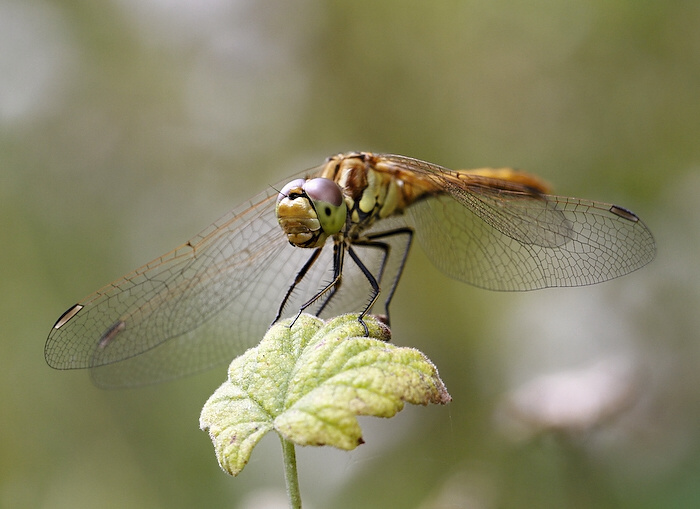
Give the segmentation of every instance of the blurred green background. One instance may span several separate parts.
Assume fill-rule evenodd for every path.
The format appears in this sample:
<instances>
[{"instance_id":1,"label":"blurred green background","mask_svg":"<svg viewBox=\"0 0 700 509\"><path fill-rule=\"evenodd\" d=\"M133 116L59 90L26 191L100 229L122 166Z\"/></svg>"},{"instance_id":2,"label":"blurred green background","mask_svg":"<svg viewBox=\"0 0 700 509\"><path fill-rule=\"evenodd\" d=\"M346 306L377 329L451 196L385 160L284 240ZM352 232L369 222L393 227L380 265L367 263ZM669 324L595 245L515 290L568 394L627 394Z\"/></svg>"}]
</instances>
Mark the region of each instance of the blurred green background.
<instances>
[{"instance_id":1,"label":"blurred green background","mask_svg":"<svg viewBox=\"0 0 700 509\"><path fill-rule=\"evenodd\" d=\"M280 448L275 436L265 437L242 475L234 480L219 471L208 436L197 429L200 407L225 376L225 369L145 389L102 392L91 385L86 372L56 372L44 365L43 344L51 325L66 308L97 288L182 243L232 207L285 176L315 165L336 151L367 150L406 154L450 167L513 166L535 172L553 184L558 193L618 203L637 212L656 234L659 252L653 264L625 278L594 287L515 294L488 293L447 279L415 248L391 310L395 342L420 348L435 362L454 399L448 407L408 408L391 420L363 419L366 444L351 453L306 448L298 452L305 507L526 508L594 507L683 508L700 507L700 272L697 253L700 246L700 3L695 0L374 1L131 0L0 0L0 465L0 506L9 508L208 507L285 507Z\"/></svg>"}]
</instances>

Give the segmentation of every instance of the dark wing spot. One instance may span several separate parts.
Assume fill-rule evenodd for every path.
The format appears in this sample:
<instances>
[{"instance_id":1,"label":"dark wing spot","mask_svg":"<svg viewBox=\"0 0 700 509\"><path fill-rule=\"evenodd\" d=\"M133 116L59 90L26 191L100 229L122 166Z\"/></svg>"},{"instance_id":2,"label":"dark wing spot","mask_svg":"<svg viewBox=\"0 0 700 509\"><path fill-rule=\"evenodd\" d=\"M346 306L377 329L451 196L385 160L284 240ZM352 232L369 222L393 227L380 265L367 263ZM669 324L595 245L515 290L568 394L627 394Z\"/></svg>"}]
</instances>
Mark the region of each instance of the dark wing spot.
<instances>
[{"instance_id":1,"label":"dark wing spot","mask_svg":"<svg viewBox=\"0 0 700 509\"><path fill-rule=\"evenodd\" d=\"M632 212L622 207L615 205L611 205L610 212L622 218L626 219L630 221L635 222L639 221L639 218Z\"/></svg>"},{"instance_id":2,"label":"dark wing spot","mask_svg":"<svg viewBox=\"0 0 700 509\"><path fill-rule=\"evenodd\" d=\"M56 322L53 327L55 329L59 329L74 317L79 311L83 309L84 306L80 304L76 304L62 314L60 318Z\"/></svg>"}]
</instances>

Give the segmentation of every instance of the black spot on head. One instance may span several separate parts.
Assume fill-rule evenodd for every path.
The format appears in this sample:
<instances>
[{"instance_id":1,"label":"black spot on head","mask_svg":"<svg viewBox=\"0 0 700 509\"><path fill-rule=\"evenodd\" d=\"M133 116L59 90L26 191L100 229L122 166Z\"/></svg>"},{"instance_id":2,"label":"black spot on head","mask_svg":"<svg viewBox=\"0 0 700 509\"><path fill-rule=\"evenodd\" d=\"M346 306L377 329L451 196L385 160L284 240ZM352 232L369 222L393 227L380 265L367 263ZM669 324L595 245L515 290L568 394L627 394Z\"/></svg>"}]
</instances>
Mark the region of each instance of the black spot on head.
<instances>
[{"instance_id":1,"label":"black spot on head","mask_svg":"<svg viewBox=\"0 0 700 509\"><path fill-rule=\"evenodd\" d=\"M324 211L327 217L331 215L331 208L328 206L326 206L324 210Z\"/></svg>"}]
</instances>

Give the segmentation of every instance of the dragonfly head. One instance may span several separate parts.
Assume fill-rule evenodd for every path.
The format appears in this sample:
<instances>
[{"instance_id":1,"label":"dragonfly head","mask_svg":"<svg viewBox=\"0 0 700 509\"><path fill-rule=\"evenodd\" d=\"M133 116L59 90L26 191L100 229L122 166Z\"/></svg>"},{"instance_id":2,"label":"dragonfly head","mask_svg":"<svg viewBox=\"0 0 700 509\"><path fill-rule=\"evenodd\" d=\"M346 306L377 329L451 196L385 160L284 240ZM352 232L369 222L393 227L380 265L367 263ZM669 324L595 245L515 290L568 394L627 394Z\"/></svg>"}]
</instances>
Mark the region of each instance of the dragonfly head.
<instances>
[{"instance_id":1,"label":"dragonfly head","mask_svg":"<svg viewBox=\"0 0 700 509\"><path fill-rule=\"evenodd\" d=\"M311 248L321 246L328 237L341 231L346 222L347 214L347 207L341 189L334 181L324 178L316 178L308 180L297 179L285 185L278 195L276 209L277 218L289 241L294 246Z\"/></svg>"}]
</instances>

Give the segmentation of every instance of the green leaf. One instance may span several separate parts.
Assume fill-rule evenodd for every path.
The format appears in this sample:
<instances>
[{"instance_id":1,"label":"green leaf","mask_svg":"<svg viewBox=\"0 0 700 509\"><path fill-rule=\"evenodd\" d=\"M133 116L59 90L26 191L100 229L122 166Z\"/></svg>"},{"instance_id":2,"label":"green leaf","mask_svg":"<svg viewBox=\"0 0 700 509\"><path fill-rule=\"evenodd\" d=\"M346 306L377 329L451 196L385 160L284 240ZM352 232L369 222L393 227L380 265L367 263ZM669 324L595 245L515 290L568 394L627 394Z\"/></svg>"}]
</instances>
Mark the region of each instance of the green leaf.
<instances>
[{"instance_id":1,"label":"green leaf","mask_svg":"<svg viewBox=\"0 0 700 509\"><path fill-rule=\"evenodd\" d=\"M365 337L365 330L357 315L344 315L325 322L311 315L301 315L290 329L288 321L277 324L268 331L261 343L233 361L229 368L229 378L209 399L201 412L200 427L209 430L220 466L231 475L237 475L245 466L255 445L268 432L273 429L285 439L299 445L329 445L349 451L363 442L357 415L391 417L403 408L404 402L415 404L448 403L451 399L433 364L419 350L398 347L388 343L391 333L385 325L371 317L364 318L369 334Z\"/></svg>"}]
</instances>

